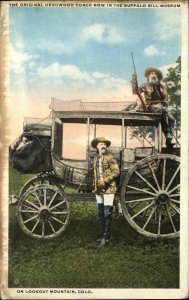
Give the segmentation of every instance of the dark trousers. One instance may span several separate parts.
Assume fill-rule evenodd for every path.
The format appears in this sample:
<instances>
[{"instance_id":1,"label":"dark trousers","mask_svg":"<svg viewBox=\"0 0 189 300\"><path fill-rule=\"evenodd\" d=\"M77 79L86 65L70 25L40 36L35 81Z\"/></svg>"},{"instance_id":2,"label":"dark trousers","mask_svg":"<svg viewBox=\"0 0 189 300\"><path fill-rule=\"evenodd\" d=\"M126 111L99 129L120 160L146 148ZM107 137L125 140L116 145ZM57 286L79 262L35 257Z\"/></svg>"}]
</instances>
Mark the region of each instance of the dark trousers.
<instances>
[{"instance_id":1,"label":"dark trousers","mask_svg":"<svg viewBox=\"0 0 189 300\"><path fill-rule=\"evenodd\" d=\"M173 132L175 121L174 117L169 113L166 107L159 108L157 107L150 107L149 110L149 112L160 113L162 113L162 118L161 122L162 126L162 130L166 138L171 138L171 140L173 136Z\"/></svg>"}]
</instances>

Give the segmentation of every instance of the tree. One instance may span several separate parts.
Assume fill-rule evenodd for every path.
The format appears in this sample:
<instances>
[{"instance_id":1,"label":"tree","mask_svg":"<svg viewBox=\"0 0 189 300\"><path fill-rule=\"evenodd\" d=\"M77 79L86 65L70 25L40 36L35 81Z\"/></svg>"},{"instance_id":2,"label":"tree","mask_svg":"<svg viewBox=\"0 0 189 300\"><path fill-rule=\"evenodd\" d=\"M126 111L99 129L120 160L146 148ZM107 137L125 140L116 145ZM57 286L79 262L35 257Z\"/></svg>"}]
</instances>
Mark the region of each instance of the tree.
<instances>
[{"instance_id":1,"label":"tree","mask_svg":"<svg viewBox=\"0 0 189 300\"><path fill-rule=\"evenodd\" d=\"M167 83L169 96L170 96L169 105L170 105L171 113L174 117L176 121L175 127L176 131L176 136L179 137L180 137L181 115L181 57L179 56L176 62L178 64L174 67L172 67L168 69L168 73L164 80Z\"/></svg>"}]
</instances>

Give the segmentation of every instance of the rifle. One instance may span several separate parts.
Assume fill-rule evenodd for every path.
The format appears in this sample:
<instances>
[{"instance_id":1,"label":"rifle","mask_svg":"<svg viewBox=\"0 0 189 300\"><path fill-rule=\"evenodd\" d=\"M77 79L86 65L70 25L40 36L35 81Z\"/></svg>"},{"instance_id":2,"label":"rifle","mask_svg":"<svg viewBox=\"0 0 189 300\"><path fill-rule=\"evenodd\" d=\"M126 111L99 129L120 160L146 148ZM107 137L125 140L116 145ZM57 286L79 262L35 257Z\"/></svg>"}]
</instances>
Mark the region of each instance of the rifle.
<instances>
[{"instance_id":1,"label":"rifle","mask_svg":"<svg viewBox=\"0 0 189 300\"><path fill-rule=\"evenodd\" d=\"M133 94L136 94L140 100L142 105L143 110L146 111L147 111L147 107L139 92L137 77L137 75L134 62L133 54L131 51L131 54L133 65L134 72L132 76L132 88Z\"/></svg>"}]
</instances>

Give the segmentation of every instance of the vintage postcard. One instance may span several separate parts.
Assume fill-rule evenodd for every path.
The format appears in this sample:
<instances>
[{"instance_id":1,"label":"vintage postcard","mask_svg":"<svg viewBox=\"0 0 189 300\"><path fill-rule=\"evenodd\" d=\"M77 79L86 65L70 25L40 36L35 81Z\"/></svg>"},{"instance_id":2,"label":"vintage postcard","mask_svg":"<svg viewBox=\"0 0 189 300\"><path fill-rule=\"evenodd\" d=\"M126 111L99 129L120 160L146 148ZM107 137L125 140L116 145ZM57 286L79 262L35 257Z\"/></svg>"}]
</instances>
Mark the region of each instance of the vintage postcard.
<instances>
[{"instance_id":1,"label":"vintage postcard","mask_svg":"<svg viewBox=\"0 0 189 300\"><path fill-rule=\"evenodd\" d=\"M1 299L188 299L188 135L189 129L188 116L188 1L105 1L1 1L1 123L0 134L1 148L0 157L1 179Z\"/></svg>"}]
</instances>

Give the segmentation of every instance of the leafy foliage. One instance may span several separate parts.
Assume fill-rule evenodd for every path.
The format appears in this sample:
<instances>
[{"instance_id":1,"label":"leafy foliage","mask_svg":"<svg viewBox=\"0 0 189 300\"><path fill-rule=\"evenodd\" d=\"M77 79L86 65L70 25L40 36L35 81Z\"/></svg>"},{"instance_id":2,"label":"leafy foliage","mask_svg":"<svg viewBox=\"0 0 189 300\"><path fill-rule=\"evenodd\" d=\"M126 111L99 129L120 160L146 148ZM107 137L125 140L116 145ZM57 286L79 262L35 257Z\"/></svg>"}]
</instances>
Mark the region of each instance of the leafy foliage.
<instances>
[{"instance_id":1,"label":"leafy foliage","mask_svg":"<svg viewBox=\"0 0 189 300\"><path fill-rule=\"evenodd\" d=\"M136 127L132 128L131 126L131 133L132 131L131 137L132 139L135 138L140 141L140 143L144 145L145 143L146 142L147 142L147 146L153 146L154 134L154 128L150 126L139 126L141 127Z\"/></svg>"},{"instance_id":2,"label":"leafy foliage","mask_svg":"<svg viewBox=\"0 0 189 300\"><path fill-rule=\"evenodd\" d=\"M177 134L179 130L180 131L181 110L181 57L178 57L177 61L175 62L178 64L174 67L168 69L168 73L164 80L167 84L168 88L168 92L170 96L170 100L169 101L170 105L171 113L174 117L176 121L176 126Z\"/></svg>"}]
</instances>

